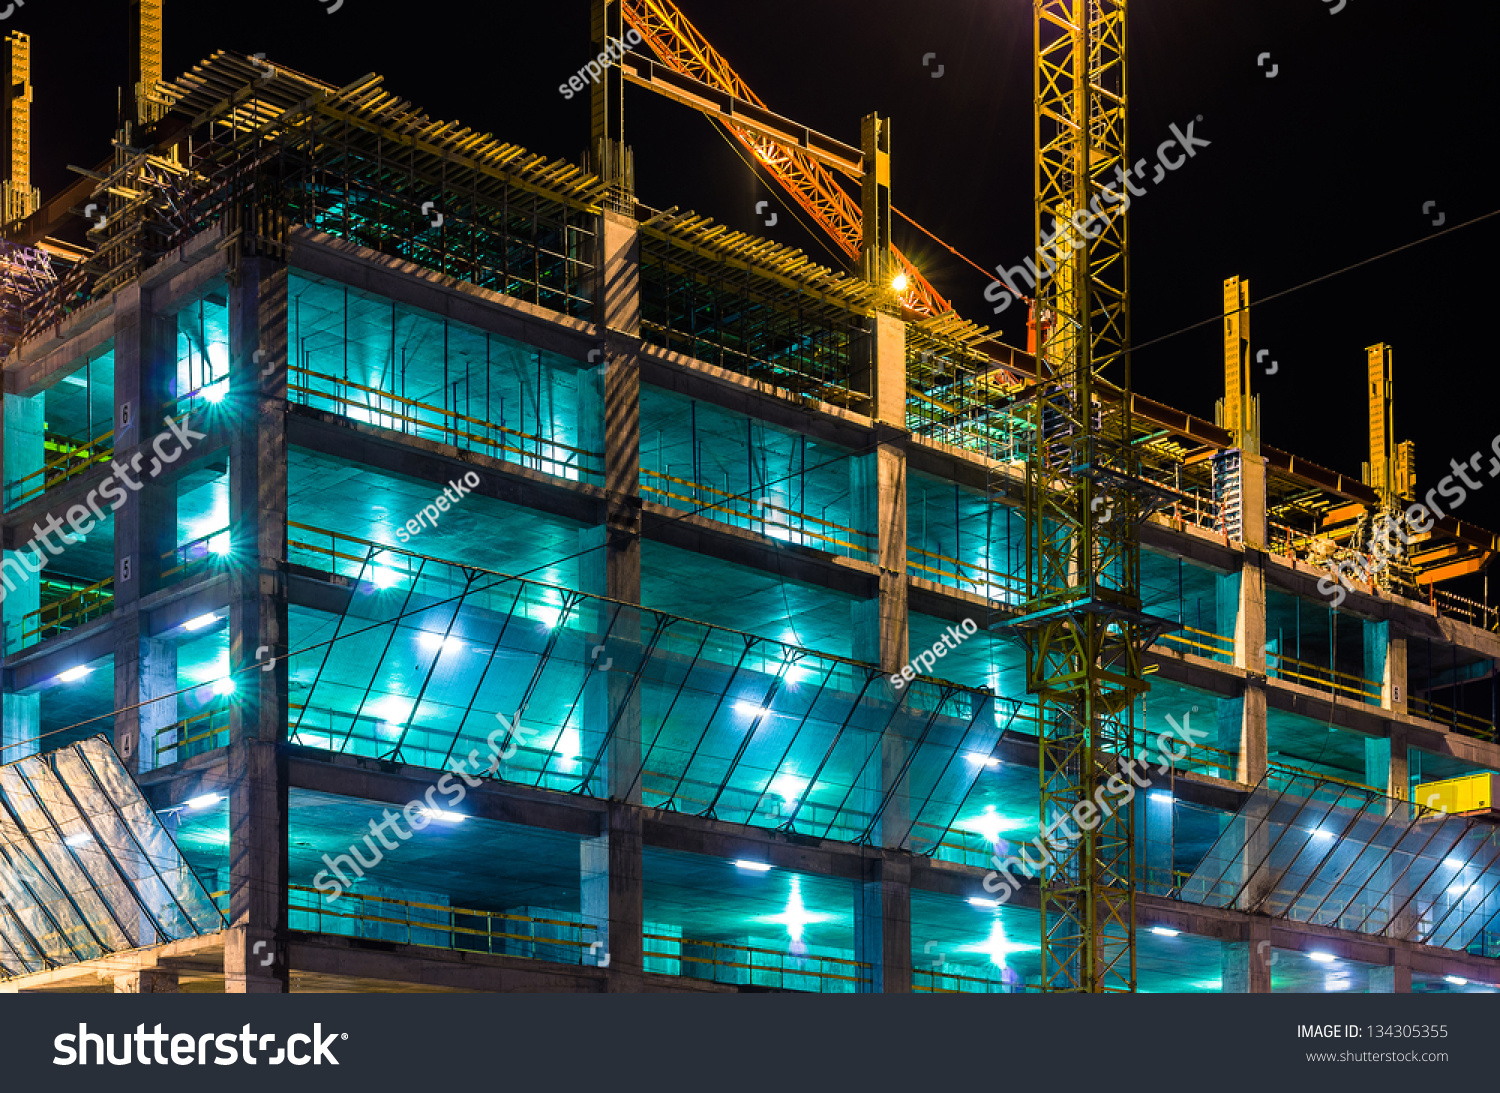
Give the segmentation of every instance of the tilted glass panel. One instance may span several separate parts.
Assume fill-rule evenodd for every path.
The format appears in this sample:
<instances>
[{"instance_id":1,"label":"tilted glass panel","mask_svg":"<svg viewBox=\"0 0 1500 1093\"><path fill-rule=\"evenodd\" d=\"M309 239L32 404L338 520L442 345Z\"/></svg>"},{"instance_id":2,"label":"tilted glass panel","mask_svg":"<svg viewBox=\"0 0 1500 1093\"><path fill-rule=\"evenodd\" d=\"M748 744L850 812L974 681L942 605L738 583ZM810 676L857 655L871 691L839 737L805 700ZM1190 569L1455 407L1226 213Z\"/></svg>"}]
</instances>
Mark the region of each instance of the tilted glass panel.
<instances>
[{"instance_id":1,"label":"tilted glass panel","mask_svg":"<svg viewBox=\"0 0 1500 1093\"><path fill-rule=\"evenodd\" d=\"M106 740L97 737L0 767L0 975L13 976L222 929L222 917Z\"/></svg>"}]
</instances>

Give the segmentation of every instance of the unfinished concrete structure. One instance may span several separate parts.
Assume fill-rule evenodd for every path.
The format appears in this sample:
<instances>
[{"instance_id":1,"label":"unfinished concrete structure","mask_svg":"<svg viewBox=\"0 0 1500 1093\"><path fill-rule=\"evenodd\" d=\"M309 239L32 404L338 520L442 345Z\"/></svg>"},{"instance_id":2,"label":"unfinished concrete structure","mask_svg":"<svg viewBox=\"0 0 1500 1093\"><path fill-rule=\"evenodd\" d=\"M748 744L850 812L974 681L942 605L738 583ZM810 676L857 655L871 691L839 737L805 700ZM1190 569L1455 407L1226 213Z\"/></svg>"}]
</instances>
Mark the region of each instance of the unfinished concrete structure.
<instances>
[{"instance_id":1,"label":"unfinished concrete structure","mask_svg":"<svg viewBox=\"0 0 1500 1093\"><path fill-rule=\"evenodd\" d=\"M953 317L903 312L877 282L821 270L796 251L636 201L619 157L595 152L596 174L421 115L370 78L341 89L252 58L219 53L170 85L143 76L111 160L67 195L21 210L9 227L4 416L4 723L0 826L8 895L0 914L0 990L604 990L1021 991L1038 984L1036 886L998 903L990 870L1038 837L1037 733L1014 619L1024 598L1023 462L1030 437L1017 405L1038 364ZM1135 725L1156 773L1133 801L1139 990L1478 990L1500 981L1494 827L1408 804L1411 785L1500 767L1493 710L1494 616L1433 586L1490 558L1491 537L1447 519L1425 536L1410 568L1426 600L1389 581L1350 586L1337 609L1319 586L1389 493L1260 445L1252 405L1232 388L1220 425L1134 397L1145 466L1166 499L1142 527L1144 609L1161 623ZM104 735L193 874L224 920L170 923L142 880L156 856L122 869L119 848L87 824L89 795L56 763ZM1213 734L1174 764L1163 759L1159 736L1184 722ZM59 225L88 206L88 246L61 243ZM1249 349L1236 304L1225 308L1240 368ZM936 667L892 685L920 652L937 647ZM75 811L37 789L54 769ZM147 814L120 798L110 807L141 832Z\"/></svg>"}]
</instances>

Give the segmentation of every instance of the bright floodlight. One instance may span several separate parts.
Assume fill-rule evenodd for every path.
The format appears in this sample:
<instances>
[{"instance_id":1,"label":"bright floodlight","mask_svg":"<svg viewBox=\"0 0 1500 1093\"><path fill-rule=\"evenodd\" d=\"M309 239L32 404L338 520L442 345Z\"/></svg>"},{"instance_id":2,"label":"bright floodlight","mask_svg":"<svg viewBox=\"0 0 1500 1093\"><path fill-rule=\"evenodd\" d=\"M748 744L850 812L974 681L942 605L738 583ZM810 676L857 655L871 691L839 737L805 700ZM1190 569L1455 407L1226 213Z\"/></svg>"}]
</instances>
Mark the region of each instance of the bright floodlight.
<instances>
[{"instance_id":1,"label":"bright floodlight","mask_svg":"<svg viewBox=\"0 0 1500 1093\"><path fill-rule=\"evenodd\" d=\"M896 275L892 283L892 287L897 293L906 291L909 282L905 272Z\"/></svg>"},{"instance_id":2,"label":"bright floodlight","mask_svg":"<svg viewBox=\"0 0 1500 1093\"><path fill-rule=\"evenodd\" d=\"M1000 760L995 757L976 752L970 752L965 755L967 761L978 766L982 766L990 768L996 768L1000 766Z\"/></svg>"},{"instance_id":3,"label":"bright floodlight","mask_svg":"<svg viewBox=\"0 0 1500 1093\"><path fill-rule=\"evenodd\" d=\"M80 665L66 670L59 674L57 678L63 682L73 682L83 678L92 671L88 666Z\"/></svg>"},{"instance_id":4,"label":"bright floodlight","mask_svg":"<svg viewBox=\"0 0 1500 1093\"><path fill-rule=\"evenodd\" d=\"M447 823L459 823L467 819L466 815L455 812L437 809L423 808L422 812L429 820Z\"/></svg>"},{"instance_id":5,"label":"bright floodlight","mask_svg":"<svg viewBox=\"0 0 1500 1093\"><path fill-rule=\"evenodd\" d=\"M201 795L190 799L186 803L187 808L193 810L202 810L211 807L224 800L223 796L215 793Z\"/></svg>"},{"instance_id":6,"label":"bright floodlight","mask_svg":"<svg viewBox=\"0 0 1500 1093\"><path fill-rule=\"evenodd\" d=\"M769 864L755 861L745 860L737 860L734 864L738 868L744 871L762 873L767 872L773 867Z\"/></svg>"},{"instance_id":7,"label":"bright floodlight","mask_svg":"<svg viewBox=\"0 0 1500 1093\"><path fill-rule=\"evenodd\" d=\"M211 625L219 620L219 616L214 613L209 613L189 620L183 624L184 628L189 631L197 631Z\"/></svg>"},{"instance_id":8,"label":"bright floodlight","mask_svg":"<svg viewBox=\"0 0 1500 1093\"><path fill-rule=\"evenodd\" d=\"M984 909L998 909L1001 905L999 900L980 897L971 897L966 901L972 906Z\"/></svg>"},{"instance_id":9,"label":"bright floodlight","mask_svg":"<svg viewBox=\"0 0 1500 1093\"><path fill-rule=\"evenodd\" d=\"M1151 932L1157 935L1167 937L1176 937L1180 935L1181 931L1163 926L1152 926Z\"/></svg>"},{"instance_id":10,"label":"bright floodlight","mask_svg":"<svg viewBox=\"0 0 1500 1093\"><path fill-rule=\"evenodd\" d=\"M1333 963L1336 959L1335 954L1319 951L1307 953L1309 959L1321 963Z\"/></svg>"},{"instance_id":11,"label":"bright floodlight","mask_svg":"<svg viewBox=\"0 0 1500 1093\"><path fill-rule=\"evenodd\" d=\"M231 678L227 676L212 681L212 692L216 695L225 696L233 694L236 689L236 682Z\"/></svg>"},{"instance_id":12,"label":"bright floodlight","mask_svg":"<svg viewBox=\"0 0 1500 1093\"><path fill-rule=\"evenodd\" d=\"M386 589L395 585L399 579L397 574L391 570L383 567L375 567L372 576L372 582L377 589Z\"/></svg>"},{"instance_id":13,"label":"bright floodlight","mask_svg":"<svg viewBox=\"0 0 1500 1093\"><path fill-rule=\"evenodd\" d=\"M1466 986L1469 982L1466 978L1450 975L1446 975L1444 978L1446 982L1458 986Z\"/></svg>"}]
</instances>

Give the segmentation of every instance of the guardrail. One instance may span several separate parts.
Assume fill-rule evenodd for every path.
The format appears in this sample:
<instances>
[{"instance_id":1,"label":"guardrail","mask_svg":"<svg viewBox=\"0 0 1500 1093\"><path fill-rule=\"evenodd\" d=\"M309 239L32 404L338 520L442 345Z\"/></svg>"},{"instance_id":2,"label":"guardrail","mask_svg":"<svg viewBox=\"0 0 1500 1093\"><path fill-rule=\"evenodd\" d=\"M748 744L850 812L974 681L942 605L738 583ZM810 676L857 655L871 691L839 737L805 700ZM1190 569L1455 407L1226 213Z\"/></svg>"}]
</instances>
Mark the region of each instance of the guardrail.
<instances>
[{"instance_id":1,"label":"guardrail","mask_svg":"<svg viewBox=\"0 0 1500 1093\"><path fill-rule=\"evenodd\" d=\"M773 949L754 947L734 942L709 941L663 935L643 934L644 942L661 941L680 945L683 951L678 953L643 952L644 957L681 961L683 977L740 983L746 981L753 985L789 989L785 984L787 977L800 977L815 980L820 993L858 991L858 984L872 982L871 964L843 958L813 955L797 956ZM688 954L690 948L711 950L714 955ZM707 974L689 972L689 966L709 969ZM778 982L766 982L774 977Z\"/></svg>"},{"instance_id":2,"label":"guardrail","mask_svg":"<svg viewBox=\"0 0 1500 1093\"><path fill-rule=\"evenodd\" d=\"M67 438L58 438L52 441L63 448L62 454L44 462L41 468L6 484L6 511L18 507L34 497L76 476L91 467L110 460L113 454L112 442L114 434L112 429L93 440L81 443Z\"/></svg>"},{"instance_id":3,"label":"guardrail","mask_svg":"<svg viewBox=\"0 0 1500 1093\"><path fill-rule=\"evenodd\" d=\"M1234 663L1234 639L1192 627L1184 626L1180 632L1171 632L1161 635L1157 640L1157 644L1166 643L1174 647L1180 647L1179 651L1196 654L1224 663ZM1185 638L1184 634L1195 635Z\"/></svg>"},{"instance_id":4,"label":"guardrail","mask_svg":"<svg viewBox=\"0 0 1500 1093\"><path fill-rule=\"evenodd\" d=\"M874 556L879 537L874 533L862 531L805 513L677 477L642 468L640 472L642 494L665 498L669 507L680 508L684 505L706 515L718 514L725 522L783 540L800 543L833 553L868 559Z\"/></svg>"},{"instance_id":5,"label":"guardrail","mask_svg":"<svg viewBox=\"0 0 1500 1093\"><path fill-rule=\"evenodd\" d=\"M1272 677L1286 679L1358 698L1362 701L1380 704L1382 688L1380 684L1355 674L1332 669L1267 651L1267 674Z\"/></svg>"},{"instance_id":6,"label":"guardrail","mask_svg":"<svg viewBox=\"0 0 1500 1093\"><path fill-rule=\"evenodd\" d=\"M76 591L64 598L43 606L22 616L20 637L21 649L40 642L110 613L113 609L114 591L114 577L110 577Z\"/></svg>"},{"instance_id":7,"label":"guardrail","mask_svg":"<svg viewBox=\"0 0 1500 1093\"><path fill-rule=\"evenodd\" d=\"M573 479L602 480L603 468L602 454L396 395L352 381L294 366L289 371L288 397L291 401L317 408L316 402L321 399L331 404L332 412L376 427L433 440L462 449L480 451L502 461L517 463L555 476ZM314 383L329 385L333 390L319 389Z\"/></svg>"},{"instance_id":8,"label":"guardrail","mask_svg":"<svg viewBox=\"0 0 1500 1093\"><path fill-rule=\"evenodd\" d=\"M1028 596L1026 576L1002 572L972 563L965 563L955 558L907 544L907 569L915 575L927 577L937 583L954 587L1007 604L1021 604Z\"/></svg>"}]
</instances>

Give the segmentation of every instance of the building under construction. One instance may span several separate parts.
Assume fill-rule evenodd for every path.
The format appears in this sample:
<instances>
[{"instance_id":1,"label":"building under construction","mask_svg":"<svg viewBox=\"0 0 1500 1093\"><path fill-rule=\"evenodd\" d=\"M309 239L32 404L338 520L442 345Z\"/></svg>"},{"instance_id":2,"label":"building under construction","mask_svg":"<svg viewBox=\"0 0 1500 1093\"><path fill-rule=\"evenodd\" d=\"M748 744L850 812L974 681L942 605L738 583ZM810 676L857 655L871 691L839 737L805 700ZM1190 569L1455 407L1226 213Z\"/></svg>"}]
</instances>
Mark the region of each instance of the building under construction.
<instances>
[{"instance_id":1,"label":"building under construction","mask_svg":"<svg viewBox=\"0 0 1500 1093\"><path fill-rule=\"evenodd\" d=\"M339 87L260 58L219 52L170 80L161 68L161 0L134 0L133 76L113 145L63 193L41 196L29 183L30 42L9 35L3 261L4 715L0 775L0 991L1458 992L1500 985L1500 845L1495 825L1497 615L1442 584L1480 571L1498 549L1494 536L1439 511L1393 538L1388 518L1431 496L1392 426L1392 350L1369 348L1370 446L1363 475L1347 476L1260 443L1247 283L1225 284L1223 403L1188 413L1132 393L1126 212L1117 205L1076 252L1047 229L1092 206L1126 153L1125 0L1036 0L1036 238L1055 247L1055 274L1036 291L1024 350L959 317L892 243L890 124L872 114L849 145L771 111L669 0L595 0L593 56L636 34L642 43L590 85L593 126L582 161L549 158L422 112L374 74ZM694 213L642 204L622 123L627 87L704 113L746 148L850 260L847 273Z\"/></svg>"}]
</instances>

